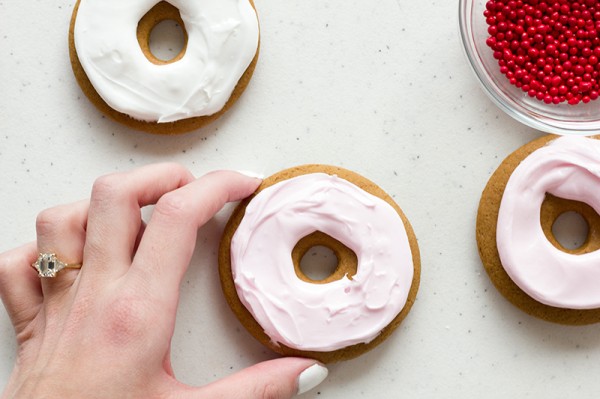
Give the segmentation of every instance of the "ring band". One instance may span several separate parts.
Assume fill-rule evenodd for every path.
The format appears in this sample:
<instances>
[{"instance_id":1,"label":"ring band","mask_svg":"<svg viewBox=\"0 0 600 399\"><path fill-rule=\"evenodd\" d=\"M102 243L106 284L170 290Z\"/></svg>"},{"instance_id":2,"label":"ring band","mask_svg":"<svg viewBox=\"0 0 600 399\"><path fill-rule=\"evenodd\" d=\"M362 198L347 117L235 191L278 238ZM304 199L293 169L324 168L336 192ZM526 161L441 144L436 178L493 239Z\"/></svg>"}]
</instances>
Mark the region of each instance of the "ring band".
<instances>
[{"instance_id":1,"label":"ring band","mask_svg":"<svg viewBox=\"0 0 600 399\"><path fill-rule=\"evenodd\" d=\"M82 267L82 263L75 263L71 264L63 262L57 258L54 253L40 253L37 259L31 266L38 272L38 276L42 278L51 278L55 277L57 273L61 270L66 269L78 269Z\"/></svg>"}]
</instances>

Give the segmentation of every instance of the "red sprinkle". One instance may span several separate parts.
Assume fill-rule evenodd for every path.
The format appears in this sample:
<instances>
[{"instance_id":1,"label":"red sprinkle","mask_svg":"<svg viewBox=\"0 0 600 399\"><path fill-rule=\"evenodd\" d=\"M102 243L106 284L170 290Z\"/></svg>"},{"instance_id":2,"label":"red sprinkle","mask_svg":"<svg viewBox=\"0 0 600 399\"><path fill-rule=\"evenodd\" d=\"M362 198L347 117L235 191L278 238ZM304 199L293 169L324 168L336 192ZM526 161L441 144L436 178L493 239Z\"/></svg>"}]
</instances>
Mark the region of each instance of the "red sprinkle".
<instances>
[{"instance_id":1,"label":"red sprinkle","mask_svg":"<svg viewBox=\"0 0 600 399\"><path fill-rule=\"evenodd\" d=\"M485 43L491 48L500 68L500 72L508 78L510 83L520 88L529 96L549 104L557 104L565 102L572 105L589 102L598 98L600 91L600 0L491 0L486 3L486 8L483 13L487 23L489 36Z\"/></svg>"}]
</instances>

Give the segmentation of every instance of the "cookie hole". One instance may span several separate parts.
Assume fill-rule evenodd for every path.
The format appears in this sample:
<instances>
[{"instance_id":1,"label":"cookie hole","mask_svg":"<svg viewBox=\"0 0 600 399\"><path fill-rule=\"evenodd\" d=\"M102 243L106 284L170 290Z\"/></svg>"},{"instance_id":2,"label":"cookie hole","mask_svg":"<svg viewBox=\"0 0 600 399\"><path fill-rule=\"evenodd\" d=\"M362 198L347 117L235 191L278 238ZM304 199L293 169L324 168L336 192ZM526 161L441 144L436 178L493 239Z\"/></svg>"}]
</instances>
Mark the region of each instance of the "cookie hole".
<instances>
[{"instance_id":1,"label":"cookie hole","mask_svg":"<svg viewBox=\"0 0 600 399\"><path fill-rule=\"evenodd\" d=\"M541 206L540 215L541 227L548 241L558 249L568 253L581 255L595 251L600 250L600 215L590 206L584 202L557 197L547 193Z\"/></svg>"},{"instance_id":2,"label":"cookie hole","mask_svg":"<svg viewBox=\"0 0 600 399\"><path fill-rule=\"evenodd\" d=\"M589 226L584 217L580 213L573 211L568 211L559 215L554 222L552 226L552 234L561 246L569 250L574 250L582 247L587 240L589 233Z\"/></svg>"},{"instance_id":3,"label":"cookie hole","mask_svg":"<svg viewBox=\"0 0 600 399\"><path fill-rule=\"evenodd\" d=\"M139 45L147 59L154 64L160 65L172 63L181 59L185 53L188 39L183 20L178 9L166 1L162 1L157 4L148 11L138 23L137 32L137 37Z\"/></svg>"},{"instance_id":4,"label":"cookie hole","mask_svg":"<svg viewBox=\"0 0 600 399\"><path fill-rule=\"evenodd\" d=\"M159 22L152 30L149 39L149 49L153 56L162 61L170 61L175 59L183 50L185 46L185 34L183 29L177 21L170 19Z\"/></svg>"},{"instance_id":5,"label":"cookie hole","mask_svg":"<svg viewBox=\"0 0 600 399\"><path fill-rule=\"evenodd\" d=\"M318 245L310 248L302 257L300 261L300 269L305 276L312 280L319 281L324 280L333 275L338 266L339 261L333 250L327 247Z\"/></svg>"},{"instance_id":6,"label":"cookie hole","mask_svg":"<svg viewBox=\"0 0 600 399\"><path fill-rule=\"evenodd\" d=\"M293 249L291 255L295 272L298 278L309 283L324 284L339 280L346 277L351 278L357 273L358 263L357 256L352 250L336 239L320 231L316 231L300 239Z\"/></svg>"}]
</instances>

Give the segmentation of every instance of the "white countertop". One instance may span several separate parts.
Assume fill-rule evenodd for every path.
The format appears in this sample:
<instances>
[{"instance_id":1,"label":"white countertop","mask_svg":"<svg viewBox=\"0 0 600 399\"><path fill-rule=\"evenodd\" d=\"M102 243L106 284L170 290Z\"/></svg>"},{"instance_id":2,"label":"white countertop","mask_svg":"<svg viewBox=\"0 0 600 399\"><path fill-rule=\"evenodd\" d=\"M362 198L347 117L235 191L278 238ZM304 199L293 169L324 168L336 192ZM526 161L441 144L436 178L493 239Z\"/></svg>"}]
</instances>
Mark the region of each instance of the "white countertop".
<instances>
[{"instance_id":1,"label":"white countertop","mask_svg":"<svg viewBox=\"0 0 600 399\"><path fill-rule=\"evenodd\" d=\"M250 170L267 175L298 163L332 163L359 172L389 192L408 215L418 238L422 259L422 278L418 299L409 316L389 340L362 357L332 366L328 379L304 398L363 398L397 397L416 398L596 397L600 386L600 326L564 327L534 319L509 304L493 287L479 261L474 231L479 196L493 170L506 155L542 133L524 127L500 111L484 94L467 64L459 42L457 1L344 1L340 0L298 1L256 0L262 31L261 54L253 80L239 102L220 120L199 131L176 137L155 136L133 131L102 116L82 93L73 76L68 56L67 35L73 1L0 1L0 252L35 238L34 220L40 209L86 197L96 176L157 161L177 161L199 174L218 168ZM272 356L244 330L227 307L218 283L216 252L220 235L231 208L227 208L200 231L196 252L184 283L172 353L176 375L187 384L204 384ZM15 357L14 336L4 310L0 312L0 387L5 385Z\"/></svg>"}]
</instances>

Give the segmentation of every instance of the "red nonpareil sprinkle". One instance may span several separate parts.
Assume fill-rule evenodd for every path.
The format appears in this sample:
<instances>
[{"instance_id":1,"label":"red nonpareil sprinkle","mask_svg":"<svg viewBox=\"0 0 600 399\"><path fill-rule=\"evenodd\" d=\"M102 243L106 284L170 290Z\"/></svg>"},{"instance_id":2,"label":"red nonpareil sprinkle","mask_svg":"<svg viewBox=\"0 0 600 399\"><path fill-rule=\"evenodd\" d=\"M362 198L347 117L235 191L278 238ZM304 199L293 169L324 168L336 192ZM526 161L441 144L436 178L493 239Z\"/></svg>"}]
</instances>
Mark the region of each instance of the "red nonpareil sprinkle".
<instances>
[{"instance_id":1,"label":"red nonpareil sprinkle","mask_svg":"<svg viewBox=\"0 0 600 399\"><path fill-rule=\"evenodd\" d=\"M500 72L506 76L510 83L524 91L529 96L549 104L567 103L573 105L589 102L598 98L600 91L600 0L491 0L486 3L484 14L488 27L488 37L485 44L493 50L493 56L498 62Z\"/></svg>"}]
</instances>

